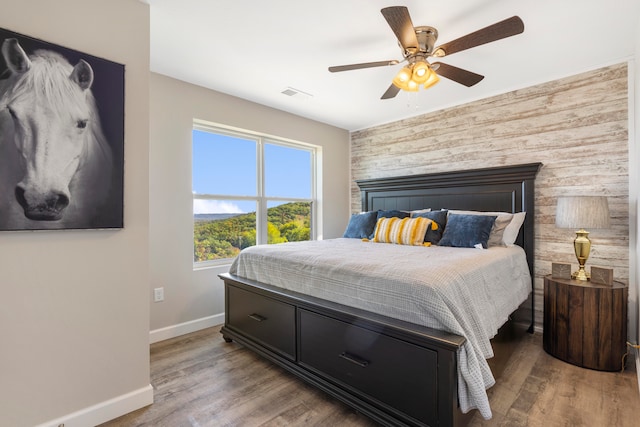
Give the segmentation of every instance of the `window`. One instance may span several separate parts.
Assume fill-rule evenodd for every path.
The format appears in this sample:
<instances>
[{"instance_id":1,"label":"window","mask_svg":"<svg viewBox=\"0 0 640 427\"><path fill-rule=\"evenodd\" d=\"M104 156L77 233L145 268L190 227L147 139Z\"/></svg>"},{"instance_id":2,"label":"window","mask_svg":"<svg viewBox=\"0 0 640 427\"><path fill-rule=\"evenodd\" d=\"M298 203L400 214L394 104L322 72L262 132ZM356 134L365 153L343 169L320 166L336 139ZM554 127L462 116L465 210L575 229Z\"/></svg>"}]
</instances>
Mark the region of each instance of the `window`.
<instances>
[{"instance_id":1,"label":"window","mask_svg":"<svg viewBox=\"0 0 640 427\"><path fill-rule=\"evenodd\" d=\"M294 241L309 240L315 238L316 181L315 176L318 148L312 145L246 132L237 131L195 122L192 133L192 181L194 228L194 263L199 267L218 264L236 256L244 248L258 244L271 244Z\"/></svg>"}]
</instances>

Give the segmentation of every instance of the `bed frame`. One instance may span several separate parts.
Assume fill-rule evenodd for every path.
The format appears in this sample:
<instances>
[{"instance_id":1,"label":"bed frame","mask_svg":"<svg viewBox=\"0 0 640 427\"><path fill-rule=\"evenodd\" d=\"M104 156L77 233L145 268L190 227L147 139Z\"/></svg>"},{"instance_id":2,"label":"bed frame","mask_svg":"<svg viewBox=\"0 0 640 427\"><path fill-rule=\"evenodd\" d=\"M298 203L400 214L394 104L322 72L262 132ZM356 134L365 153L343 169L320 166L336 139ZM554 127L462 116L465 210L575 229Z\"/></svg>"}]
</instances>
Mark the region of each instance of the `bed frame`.
<instances>
[{"instance_id":1,"label":"bed frame","mask_svg":"<svg viewBox=\"0 0 640 427\"><path fill-rule=\"evenodd\" d=\"M457 406L457 351L465 341L463 337L409 323L246 279L226 273L219 276L225 283L225 324L220 331L227 342L235 340L382 424L393 426L449 426L466 424L475 411L463 415ZM534 272L534 181L541 163L523 165L357 181L362 197L362 210L392 209L411 210L426 208L516 212L527 211L526 218L516 243L524 248L532 277ZM491 341L497 356L491 360L503 360L509 356L502 354L500 340L512 331L510 323ZM533 332L533 291L530 298L531 321L528 331ZM498 366L490 364L495 376Z\"/></svg>"}]
</instances>

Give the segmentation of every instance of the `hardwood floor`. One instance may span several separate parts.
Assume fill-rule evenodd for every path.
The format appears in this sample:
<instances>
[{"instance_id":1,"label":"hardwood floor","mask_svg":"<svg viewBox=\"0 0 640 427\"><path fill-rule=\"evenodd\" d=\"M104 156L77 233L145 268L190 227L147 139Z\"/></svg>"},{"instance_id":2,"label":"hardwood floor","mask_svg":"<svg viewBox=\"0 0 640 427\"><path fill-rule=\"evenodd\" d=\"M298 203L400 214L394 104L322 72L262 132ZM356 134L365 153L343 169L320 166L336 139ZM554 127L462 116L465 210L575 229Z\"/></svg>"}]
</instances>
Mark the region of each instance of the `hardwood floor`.
<instances>
[{"instance_id":1,"label":"hardwood floor","mask_svg":"<svg viewBox=\"0 0 640 427\"><path fill-rule=\"evenodd\" d=\"M218 326L151 345L151 379L155 392L155 403L102 425L103 427L158 426L176 427L235 426L249 427L302 426L373 426L377 424L320 391L314 389L276 366L235 343L225 343L218 331ZM526 336L520 343L497 384L488 391L494 417L486 422L477 413L471 421L470 426L637 426L640 419L640 400L636 372L628 369L623 373L608 373L579 368L554 358L543 351L541 334ZM626 366L635 365L631 360Z\"/></svg>"}]
</instances>

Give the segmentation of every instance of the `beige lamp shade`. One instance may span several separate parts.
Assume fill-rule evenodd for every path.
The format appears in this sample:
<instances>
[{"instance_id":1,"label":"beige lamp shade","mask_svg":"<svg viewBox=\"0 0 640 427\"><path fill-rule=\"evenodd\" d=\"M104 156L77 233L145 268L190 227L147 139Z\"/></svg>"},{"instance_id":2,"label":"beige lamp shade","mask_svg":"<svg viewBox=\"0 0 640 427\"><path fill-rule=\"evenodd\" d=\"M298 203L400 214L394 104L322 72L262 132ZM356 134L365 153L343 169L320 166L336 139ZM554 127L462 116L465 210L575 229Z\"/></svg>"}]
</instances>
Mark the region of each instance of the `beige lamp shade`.
<instances>
[{"instance_id":1,"label":"beige lamp shade","mask_svg":"<svg viewBox=\"0 0 640 427\"><path fill-rule=\"evenodd\" d=\"M559 197L557 202L556 219L556 226L560 228L587 229L593 229L608 228L610 225L610 216L607 197L601 196L569 196L567 197Z\"/></svg>"}]
</instances>

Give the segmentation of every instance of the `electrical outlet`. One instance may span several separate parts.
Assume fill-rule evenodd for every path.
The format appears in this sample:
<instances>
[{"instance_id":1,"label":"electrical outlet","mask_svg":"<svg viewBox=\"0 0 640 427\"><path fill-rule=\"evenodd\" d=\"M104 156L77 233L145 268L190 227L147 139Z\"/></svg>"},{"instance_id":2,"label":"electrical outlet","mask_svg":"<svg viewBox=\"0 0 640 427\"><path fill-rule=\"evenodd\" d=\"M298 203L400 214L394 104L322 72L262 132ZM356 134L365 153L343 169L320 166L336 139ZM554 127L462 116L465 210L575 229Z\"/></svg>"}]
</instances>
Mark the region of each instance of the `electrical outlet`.
<instances>
[{"instance_id":1,"label":"electrical outlet","mask_svg":"<svg viewBox=\"0 0 640 427\"><path fill-rule=\"evenodd\" d=\"M154 291L154 302L159 302L164 301L164 288L162 287L158 288L155 288Z\"/></svg>"}]
</instances>

